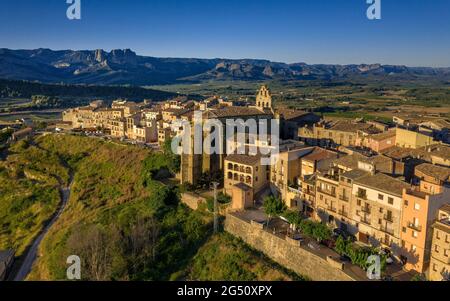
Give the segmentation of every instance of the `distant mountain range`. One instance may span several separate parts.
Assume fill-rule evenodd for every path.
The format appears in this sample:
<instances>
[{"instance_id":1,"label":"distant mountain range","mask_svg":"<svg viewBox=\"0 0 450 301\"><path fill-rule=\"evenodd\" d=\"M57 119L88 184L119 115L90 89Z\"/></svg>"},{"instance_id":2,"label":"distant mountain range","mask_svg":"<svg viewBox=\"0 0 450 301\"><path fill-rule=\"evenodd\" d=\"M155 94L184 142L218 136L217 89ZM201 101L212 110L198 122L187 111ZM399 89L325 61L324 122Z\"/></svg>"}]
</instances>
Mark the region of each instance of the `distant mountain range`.
<instances>
[{"instance_id":1,"label":"distant mountain range","mask_svg":"<svg viewBox=\"0 0 450 301\"><path fill-rule=\"evenodd\" d=\"M134 85L147 85L226 80L344 80L364 79L387 80L393 78L404 80L413 80L420 79L429 80L450 81L450 68L435 68L413 67L375 64L367 65L309 65L304 63L288 64L264 60L244 59L240 60L220 59L162 58L140 56L128 49L108 52L102 50L76 51L70 50L54 51L49 49L21 50L0 49L0 78L9 79L35 81L46 83L88 84L103 85L129 84Z\"/></svg>"}]
</instances>

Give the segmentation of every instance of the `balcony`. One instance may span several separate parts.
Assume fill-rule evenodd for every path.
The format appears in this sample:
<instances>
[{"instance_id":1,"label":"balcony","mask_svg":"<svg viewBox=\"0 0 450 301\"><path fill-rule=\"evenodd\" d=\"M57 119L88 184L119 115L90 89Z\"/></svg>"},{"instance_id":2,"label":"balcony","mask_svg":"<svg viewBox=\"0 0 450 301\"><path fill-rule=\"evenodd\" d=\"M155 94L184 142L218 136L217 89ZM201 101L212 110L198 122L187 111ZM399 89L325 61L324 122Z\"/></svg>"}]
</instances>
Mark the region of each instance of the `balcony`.
<instances>
[{"instance_id":1,"label":"balcony","mask_svg":"<svg viewBox=\"0 0 450 301\"><path fill-rule=\"evenodd\" d=\"M371 209L368 207L362 207L361 209L361 213L362 212L366 214L371 214Z\"/></svg>"},{"instance_id":2,"label":"balcony","mask_svg":"<svg viewBox=\"0 0 450 301\"><path fill-rule=\"evenodd\" d=\"M384 220L390 223L391 223L395 222L393 220L393 216L385 214L383 217Z\"/></svg>"},{"instance_id":3,"label":"balcony","mask_svg":"<svg viewBox=\"0 0 450 301\"><path fill-rule=\"evenodd\" d=\"M334 197L336 197L336 192L324 190L319 187L317 190L318 192Z\"/></svg>"},{"instance_id":4,"label":"balcony","mask_svg":"<svg viewBox=\"0 0 450 301\"><path fill-rule=\"evenodd\" d=\"M362 223L370 226L371 224L371 220L369 218L365 217L360 217L360 222Z\"/></svg>"},{"instance_id":5,"label":"balcony","mask_svg":"<svg viewBox=\"0 0 450 301\"><path fill-rule=\"evenodd\" d=\"M421 225L417 225L411 222L409 222L407 226L409 228L418 232L421 232L422 231L422 227Z\"/></svg>"},{"instance_id":6,"label":"balcony","mask_svg":"<svg viewBox=\"0 0 450 301\"><path fill-rule=\"evenodd\" d=\"M288 188L289 191L295 194L301 195L301 190L297 187L292 187L292 186Z\"/></svg>"},{"instance_id":7,"label":"balcony","mask_svg":"<svg viewBox=\"0 0 450 301\"><path fill-rule=\"evenodd\" d=\"M339 215L346 217L350 216L349 215L347 211L343 210L339 210Z\"/></svg>"},{"instance_id":8,"label":"balcony","mask_svg":"<svg viewBox=\"0 0 450 301\"><path fill-rule=\"evenodd\" d=\"M356 197L357 196L359 198L363 200L367 200L367 194L365 193L357 193Z\"/></svg>"},{"instance_id":9,"label":"balcony","mask_svg":"<svg viewBox=\"0 0 450 301\"><path fill-rule=\"evenodd\" d=\"M327 210L332 212L337 213L337 209L331 206L327 206Z\"/></svg>"},{"instance_id":10,"label":"balcony","mask_svg":"<svg viewBox=\"0 0 450 301\"><path fill-rule=\"evenodd\" d=\"M381 227L381 231L382 231L392 236L394 236L395 232L394 229L390 228L386 226L385 227Z\"/></svg>"},{"instance_id":11,"label":"balcony","mask_svg":"<svg viewBox=\"0 0 450 301\"><path fill-rule=\"evenodd\" d=\"M348 196L343 195L339 195L339 199L342 201L348 202L350 200Z\"/></svg>"}]
</instances>

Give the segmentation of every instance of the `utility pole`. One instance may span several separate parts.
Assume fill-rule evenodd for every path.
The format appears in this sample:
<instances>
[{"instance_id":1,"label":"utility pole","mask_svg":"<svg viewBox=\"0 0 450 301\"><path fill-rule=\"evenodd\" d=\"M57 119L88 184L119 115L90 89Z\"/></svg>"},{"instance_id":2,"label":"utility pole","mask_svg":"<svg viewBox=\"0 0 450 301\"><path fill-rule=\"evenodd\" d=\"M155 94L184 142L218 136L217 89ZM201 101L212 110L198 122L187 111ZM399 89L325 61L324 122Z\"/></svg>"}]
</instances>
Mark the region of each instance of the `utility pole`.
<instances>
[{"instance_id":1,"label":"utility pole","mask_svg":"<svg viewBox=\"0 0 450 301\"><path fill-rule=\"evenodd\" d=\"M219 185L219 183L217 182L213 182L211 183L214 189L214 233L215 235L218 231L218 210L217 193L217 189Z\"/></svg>"}]
</instances>

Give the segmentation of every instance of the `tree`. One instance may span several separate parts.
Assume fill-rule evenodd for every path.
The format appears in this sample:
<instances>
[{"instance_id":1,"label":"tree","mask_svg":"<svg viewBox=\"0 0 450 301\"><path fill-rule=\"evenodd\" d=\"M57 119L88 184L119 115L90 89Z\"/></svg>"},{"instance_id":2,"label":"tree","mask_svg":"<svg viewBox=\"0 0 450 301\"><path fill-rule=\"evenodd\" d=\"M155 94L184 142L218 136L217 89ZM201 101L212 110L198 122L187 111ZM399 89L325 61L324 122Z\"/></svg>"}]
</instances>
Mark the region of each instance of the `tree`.
<instances>
[{"instance_id":1,"label":"tree","mask_svg":"<svg viewBox=\"0 0 450 301\"><path fill-rule=\"evenodd\" d=\"M423 282L427 281L425 275L423 274L418 274L414 275L411 279L411 281L416 282Z\"/></svg>"},{"instance_id":2,"label":"tree","mask_svg":"<svg viewBox=\"0 0 450 301\"><path fill-rule=\"evenodd\" d=\"M300 227L302 221L302 218L300 214L297 212L291 211L287 211L284 215L284 216L289 222L289 223L297 228L301 228Z\"/></svg>"},{"instance_id":3,"label":"tree","mask_svg":"<svg viewBox=\"0 0 450 301\"><path fill-rule=\"evenodd\" d=\"M326 225L321 223L317 223L313 230L313 236L316 240L320 242L323 241L330 239L332 235L331 231Z\"/></svg>"},{"instance_id":4,"label":"tree","mask_svg":"<svg viewBox=\"0 0 450 301\"><path fill-rule=\"evenodd\" d=\"M5 129L7 130L0 131L0 144L7 142L8 139L10 138L14 131L11 129Z\"/></svg>"},{"instance_id":5,"label":"tree","mask_svg":"<svg viewBox=\"0 0 450 301\"><path fill-rule=\"evenodd\" d=\"M106 234L99 227L92 225L84 229L80 228L76 229L69 238L68 242L68 246L71 251L82 259L82 272L83 279L95 280L96 281L105 281L110 279L111 240L107 238Z\"/></svg>"},{"instance_id":6,"label":"tree","mask_svg":"<svg viewBox=\"0 0 450 301\"><path fill-rule=\"evenodd\" d=\"M268 216L270 221L272 217L276 216L281 214L287 210L287 208L285 204L280 198L272 196L269 196L264 199L264 206L265 212Z\"/></svg>"},{"instance_id":7,"label":"tree","mask_svg":"<svg viewBox=\"0 0 450 301\"><path fill-rule=\"evenodd\" d=\"M172 173L177 173L180 171L181 167L181 156L174 153L173 154L172 147L172 139L171 139L164 141L163 147L163 151L164 155L166 155L168 159L168 164L169 168Z\"/></svg>"},{"instance_id":8,"label":"tree","mask_svg":"<svg viewBox=\"0 0 450 301\"><path fill-rule=\"evenodd\" d=\"M347 241L341 236L339 236L336 241L335 251L342 256L345 255L346 255L347 251L348 241Z\"/></svg>"},{"instance_id":9,"label":"tree","mask_svg":"<svg viewBox=\"0 0 450 301\"><path fill-rule=\"evenodd\" d=\"M131 263L133 266L134 272L137 273L141 269L147 265L148 259L155 260L156 256L156 249L157 243L159 236L160 230L160 226L157 220L152 216L146 219L142 218L138 219L137 223L132 226L129 237L131 255L133 259Z\"/></svg>"}]
</instances>

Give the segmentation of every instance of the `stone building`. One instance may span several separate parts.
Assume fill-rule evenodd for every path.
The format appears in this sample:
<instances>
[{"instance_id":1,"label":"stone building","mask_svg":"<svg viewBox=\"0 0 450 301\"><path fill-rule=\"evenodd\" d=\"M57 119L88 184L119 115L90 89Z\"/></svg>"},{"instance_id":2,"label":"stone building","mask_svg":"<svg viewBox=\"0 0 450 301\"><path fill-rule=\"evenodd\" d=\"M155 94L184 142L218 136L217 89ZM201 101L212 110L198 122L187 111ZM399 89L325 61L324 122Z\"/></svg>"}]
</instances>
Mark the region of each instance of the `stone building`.
<instances>
[{"instance_id":1,"label":"stone building","mask_svg":"<svg viewBox=\"0 0 450 301\"><path fill-rule=\"evenodd\" d=\"M359 121L353 121L340 120L333 122L322 122L315 124L311 127L306 126L299 129L298 135L301 140L311 145L315 145L325 147L335 147L342 146L346 147L353 146L359 146L362 136L382 133L379 127L377 127L372 124L366 123Z\"/></svg>"},{"instance_id":2,"label":"stone building","mask_svg":"<svg viewBox=\"0 0 450 301\"><path fill-rule=\"evenodd\" d=\"M256 107L262 110L266 110L267 109L271 110L272 108L272 96L270 91L267 85L263 85L258 92L256 98Z\"/></svg>"},{"instance_id":3,"label":"stone building","mask_svg":"<svg viewBox=\"0 0 450 301\"><path fill-rule=\"evenodd\" d=\"M243 155L230 155L225 159L224 182L224 190L226 194L233 196L234 186L239 183L242 183L248 186L254 196L267 186L268 180L268 167L261 164L261 156Z\"/></svg>"}]
</instances>

